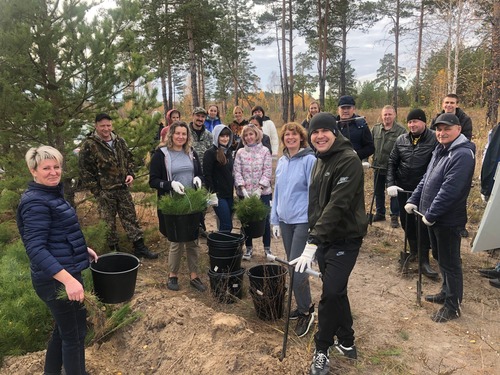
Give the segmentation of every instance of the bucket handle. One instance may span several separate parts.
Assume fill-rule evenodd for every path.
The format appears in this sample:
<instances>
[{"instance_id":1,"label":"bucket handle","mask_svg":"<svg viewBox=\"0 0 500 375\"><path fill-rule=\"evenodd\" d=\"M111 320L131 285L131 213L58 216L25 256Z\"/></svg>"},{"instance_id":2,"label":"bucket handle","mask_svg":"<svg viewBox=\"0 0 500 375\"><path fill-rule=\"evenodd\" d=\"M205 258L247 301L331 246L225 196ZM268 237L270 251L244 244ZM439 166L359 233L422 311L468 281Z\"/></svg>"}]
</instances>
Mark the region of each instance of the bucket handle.
<instances>
[{"instance_id":1,"label":"bucket handle","mask_svg":"<svg viewBox=\"0 0 500 375\"><path fill-rule=\"evenodd\" d=\"M281 263L290 267L291 266L288 261L286 261L277 257L276 256L271 254L267 254L267 259L270 261L275 261L279 263ZM310 268L306 268L305 271L305 272L311 276L321 279L322 276L321 273L314 270Z\"/></svg>"},{"instance_id":2,"label":"bucket handle","mask_svg":"<svg viewBox=\"0 0 500 375\"><path fill-rule=\"evenodd\" d=\"M228 234L224 232L216 232L219 234L223 235L227 237L228 237L235 239L233 237Z\"/></svg>"}]
</instances>

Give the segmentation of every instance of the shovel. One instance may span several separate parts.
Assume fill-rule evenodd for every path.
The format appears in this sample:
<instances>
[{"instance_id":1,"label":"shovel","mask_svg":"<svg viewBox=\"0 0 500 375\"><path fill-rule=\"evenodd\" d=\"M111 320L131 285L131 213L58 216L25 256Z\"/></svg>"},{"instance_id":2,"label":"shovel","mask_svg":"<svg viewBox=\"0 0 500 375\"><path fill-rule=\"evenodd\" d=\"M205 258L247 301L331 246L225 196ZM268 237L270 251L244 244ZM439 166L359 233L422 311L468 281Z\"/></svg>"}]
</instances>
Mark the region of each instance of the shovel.
<instances>
[{"instance_id":1,"label":"shovel","mask_svg":"<svg viewBox=\"0 0 500 375\"><path fill-rule=\"evenodd\" d=\"M414 209L415 217L417 221L417 245L418 253L417 251L418 257L418 269L417 292L417 304L421 307L422 285L422 272L421 239L420 240L421 235L421 231L422 219L424 215L418 211Z\"/></svg>"},{"instance_id":2,"label":"shovel","mask_svg":"<svg viewBox=\"0 0 500 375\"><path fill-rule=\"evenodd\" d=\"M281 362L285 358L287 345L289 326L289 318L291 306L293 288L294 274L294 266L289 264L289 262L267 253L267 259L270 261L275 261L282 264L288 266L290 277L290 282L288 294L286 314L285 321L285 325L282 351L279 359ZM304 271L308 274L314 277L321 278L321 273L308 268Z\"/></svg>"},{"instance_id":3,"label":"shovel","mask_svg":"<svg viewBox=\"0 0 500 375\"><path fill-rule=\"evenodd\" d=\"M404 249L400 254L400 259L401 271L403 274L407 274L408 270L408 260L410 256L410 254L407 247L408 246L408 242L407 231L405 227L404 234ZM406 194L406 200L413 192L414 191L409 191L403 190L397 193ZM408 221L408 214L405 209L405 223L409 222ZM400 208L400 210L405 208Z\"/></svg>"},{"instance_id":4,"label":"shovel","mask_svg":"<svg viewBox=\"0 0 500 375\"><path fill-rule=\"evenodd\" d=\"M373 221L373 213L372 215L375 198L375 191L378 181L380 169L383 169L379 167L370 166L370 168L375 169L374 190L370 207L370 211L368 215L369 225L372 225Z\"/></svg>"}]
</instances>

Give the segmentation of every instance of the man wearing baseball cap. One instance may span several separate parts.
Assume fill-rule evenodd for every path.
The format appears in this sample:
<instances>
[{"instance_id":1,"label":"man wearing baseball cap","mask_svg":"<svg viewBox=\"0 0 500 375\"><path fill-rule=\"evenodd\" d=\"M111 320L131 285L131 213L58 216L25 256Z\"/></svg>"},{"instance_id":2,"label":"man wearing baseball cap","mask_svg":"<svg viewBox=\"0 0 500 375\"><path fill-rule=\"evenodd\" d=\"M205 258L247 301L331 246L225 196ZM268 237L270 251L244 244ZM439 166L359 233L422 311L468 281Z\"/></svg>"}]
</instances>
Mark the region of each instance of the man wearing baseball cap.
<instances>
[{"instance_id":1,"label":"man wearing baseball cap","mask_svg":"<svg viewBox=\"0 0 500 375\"><path fill-rule=\"evenodd\" d=\"M317 113L312 119L308 128L310 142L317 151L317 159L312 170L309 191L308 222L309 226L309 235L307 243L301 256L289 262L296 265L295 272L302 272L311 265L312 261L316 256L322 274L323 286L318 312L318 330L315 336L316 348L310 370L310 374L317 375L329 374L329 359L328 350L333 344L342 355L355 360L357 355L354 339L353 321L347 294L348 279L355 264L362 242L367 230L368 221L365 210L364 195L364 173L360 159L353 149L351 144L340 132L334 116L327 112Z\"/></svg>"},{"instance_id":2,"label":"man wearing baseball cap","mask_svg":"<svg viewBox=\"0 0 500 375\"><path fill-rule=\"evenodd\" d=\"M424 178L420 182L407 202L404 209L409 213L416 209L424 215L422 221L428 228L433 253L437 254L437 258L443 280L440 292L434 295L425 296L426 301L444 305L441 309L430 316L432 320L439 323L458 318L461 314L460 307L463 296L463 278L460 251L461 238L460 231L465 225L467 221L467 212L466 208L467 198L470 191L475 164L475 145L462 134L458 117L450 113L445 113L436 118L436 138L439 143L434 150Z\"/></svg>"},{"instance_id":3,"label":"man wearing baseball cap","mask_svg":"<svg viewBox=\"0 0 500 375\"><path fill-rule=\"evenodd\" d=\"M420 108L410 110L407 117L407 124L409 132L398 137L390 154L386 179L387 193L390 197L397 197L399 206L404 208L410 192L414 190L422 178L426 170L437 142L434 131L427 128L426 123L427 119L425 112ZM408 214L401 209L400 214L400 220L408 241L410 249L409 257L406 252L401 252L400 264L403 272L407 272L409 263L417 260L418 249L417 228L415 217L412 212ZM429 261L430 240L428 235L425 231L421 231L420 238L422 262L422 274L436 281L439 277L438 273L431 268Z\"/></svg>"}]
</instances>

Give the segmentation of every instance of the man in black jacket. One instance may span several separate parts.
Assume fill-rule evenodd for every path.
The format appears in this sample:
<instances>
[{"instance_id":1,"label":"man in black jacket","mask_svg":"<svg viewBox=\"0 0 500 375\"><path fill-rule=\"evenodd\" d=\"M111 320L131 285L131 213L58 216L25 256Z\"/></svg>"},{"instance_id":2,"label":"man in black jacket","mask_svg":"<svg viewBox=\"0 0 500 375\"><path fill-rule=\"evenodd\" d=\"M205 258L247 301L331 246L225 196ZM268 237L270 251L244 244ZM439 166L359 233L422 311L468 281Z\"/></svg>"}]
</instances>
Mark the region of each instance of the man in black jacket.
<instances>
[{"instance_id":1,"label":"man in black jacket","mask_svg":"<svg viewBox=\"0 0 500 375\"><path fill-rule=\"evenodd\" d=\"M409 196L404 191L413 191L424 175L437 143L435 132L426 127L426 115L422 109L413 109L408 113L407 120L409 132L398 137L390 154L387 172L387 194L392 197L398 197L399 207L404 207ZM417 230L416 220L413 214L406 215L406 211L400 210L400 216L401 224L406 233L410 249L410 259L401 259L401 264L404 268L408 262L416 260L418 251ZM422 260L422 273L432 279L437 279L439 274L430 267L429 260L430 241L427 232L423 230L420 237Z\"/></svg>"},{"instance_id":2,"label":"man in black jacket","mask_svg":"<svg viewBox=\"0 0 500 375\"><path fill-rule=\"evenodd\" d=\"M338 115L336 119L339 129L343 135L345 137L351 141L353 148L356 152L361 160L366 159L373 154L375 150L372 134L364 118L356 118L359 117L355 112L355 101L353 97L348 95L340 97L338 104Z\"/></svg>"},{"instance_id":3,"label":"man in black jacket","mask_svg":"<svg viewBox=\"0 0 500 375\"><path fill-rule=\"evenodd\" d=\"M457 116L459 120L461 128L461 134L464 134L467 138L467 139L471 140L473 127L471 118L461 109L458 107L459 97L455 94L451 93L447 94L442 103L442 111L435 116L431 122L430 128L435 131L436 127L436 120L441 114L445 113L449 113L453 114Z\"/></svg>"},{"instance_id":4,"label":"man in black jacket","mask_svg":"<svg viewBox=\"0 0 500 375\"><path fill-rule=\"evenodd\" d=\"M348 279L355 264L362 242L367 230L368 220L366 216L364 198L364 176L362 164L348 141L338 129L335 118L331 113L323 112L315 115L311 120L308 131L311 143L316 149L318 158L312 170L309 191L308 221L309 225L309 235L307 243L301 256L291 261L290 264L296 264L295 272L302 272L310 266L315 255L322 273L323 288L318 310L318 330L315 336L316 349L310 371L311 375L325 375L329 373L329 364L328 349L334 345L339 352L348 358L357 359L357 353L354 340L353 322L347 293Z\"/></svg>"}]
</instances>

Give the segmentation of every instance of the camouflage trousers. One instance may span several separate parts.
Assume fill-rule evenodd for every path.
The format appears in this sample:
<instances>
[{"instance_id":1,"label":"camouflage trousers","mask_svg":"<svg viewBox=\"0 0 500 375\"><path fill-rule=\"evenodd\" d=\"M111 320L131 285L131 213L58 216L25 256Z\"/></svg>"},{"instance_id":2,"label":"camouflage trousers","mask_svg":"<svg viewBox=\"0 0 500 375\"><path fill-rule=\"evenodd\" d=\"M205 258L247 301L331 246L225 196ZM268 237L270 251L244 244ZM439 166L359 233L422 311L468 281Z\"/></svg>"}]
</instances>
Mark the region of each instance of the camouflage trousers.
<instances>
[{"instance_id":1,"label":"camouflage trousers","mask_svg":"<svg viewBox=\"0 0 500 375\"><path fill-rule=\"evenodd\" d=\"M143 232L140 228L131 194L128 189L121 189L117 190L103 190L97 198L96 196L100 218L108 225L107 242L109 246L113 246L117 245L119 240L116 229L116 216L118 215L129 240L133 242L143 238Z\"/></svg>"}]
</instances>

